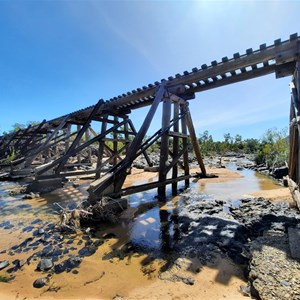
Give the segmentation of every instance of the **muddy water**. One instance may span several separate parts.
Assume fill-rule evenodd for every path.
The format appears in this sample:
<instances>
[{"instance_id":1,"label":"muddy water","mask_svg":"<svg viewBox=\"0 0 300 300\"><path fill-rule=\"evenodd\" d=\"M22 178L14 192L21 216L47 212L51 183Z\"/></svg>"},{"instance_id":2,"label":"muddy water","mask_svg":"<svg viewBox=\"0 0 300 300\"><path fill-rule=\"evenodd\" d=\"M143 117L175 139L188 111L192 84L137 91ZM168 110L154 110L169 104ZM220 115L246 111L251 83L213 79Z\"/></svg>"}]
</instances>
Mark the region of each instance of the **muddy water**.
<instances>
[{"instance_id":1,"label":"muddy water","mask_svg":"<svg viewBox=\"0 0 300 300\"><path fill-rule=\"evenodd\" d=\"M169 250L176 241L178 237L178 231L176 225L176 217L182 204L180 196L173 197L169 196L167 203L163 205L154 207L143 214L139 215L133 223L129 230L130 237L135 243L153 250ZM260 191L280 189L282 187L277 184L275 180L271 178L249 169L244 169L238 172L236 163L228 163L225 168L239 174L231 180L207 180L199 180L191 183L189 190L190 193L202 194L201 198L209 201L213 199L226 201L231 205L238 205L241 198L246 197L252 193ZM129 197L129 203L133 206L151 199L156 196L156 191L151 191L146 193L142 193ZM167 190L170 196L170 186Z\"/></svg>"},{"instance_id":2,"label":"muddy water","mask_svg":"<svg viewBox=\"0 0 300 300\"><path fill-rule=\"evenodd\" d=\"M58 211L58 207L55 203L72 208L87 197L84 183L77 189L71 185L41 198L30 200L23 200L20 195L9 195L8 191L19 184L8 182L0 182L0 206L1 210L0 223L0 261L6 260L10 261L10 266L0 271L0 275L8 278L12 276L16 277L9 283L0 282L0 299L26 298L30 299L38 297L62 299L111 299L117 295L128 296L137 288L141 287L145 288L157 280L159 270L167 264L167 256L173 248L179 237L179 232L177 219L181 204L181 196L169 197L166 203L155 206L136 216L133 220L123 219L120 225L106 225L100 224L96 227L89 230L70 235L62 235L56 231L54 226L58 222L58 218L53 212ZM240 198L245 194L263 189L273 189L278 188L273 181L250 170L244 170L239 172L244 177L225 182L214 183L197 181L191 184L190 191L201 194L203 198L208 200L213 198L232 201ZM151 202L155 199L156 191L149 191L144 193L139 193L128 198L130 207L136 207L143 203ZM55 266L60 265L53 271L41 272L36 269L41 257L53 259ZM37 279L45 276L49 278L49 284L39 289L33 287L33 282ZM80 257L81 261L79 265L71 266L65 261L75 257ZM17 260L28 260L24 267L18 268ZM230 164L228 168L236 171L236 165ZM232 267L230 271L234 276L236 272ZM38 233L40 228L46 233Z\"/></svg>"},{"instance_id":3,"label":"muddy water","mask_svg":"<svg viewBox=\"0 0 300 300\"><path fill-rule=\"evenodd\" d=\"M225 165L227 170L231 170L238 173L242 177L235 180L222 182L199 181L198 186L199 191L205 195L215 199L230 201L231 200L237 200L242 197L258 191L272 190L281 188L276 182L275 180L271 178L249 169L244 169L240 171L237 170L237 165L234 163L229 163Z\"/></svg>"}]
</instances>

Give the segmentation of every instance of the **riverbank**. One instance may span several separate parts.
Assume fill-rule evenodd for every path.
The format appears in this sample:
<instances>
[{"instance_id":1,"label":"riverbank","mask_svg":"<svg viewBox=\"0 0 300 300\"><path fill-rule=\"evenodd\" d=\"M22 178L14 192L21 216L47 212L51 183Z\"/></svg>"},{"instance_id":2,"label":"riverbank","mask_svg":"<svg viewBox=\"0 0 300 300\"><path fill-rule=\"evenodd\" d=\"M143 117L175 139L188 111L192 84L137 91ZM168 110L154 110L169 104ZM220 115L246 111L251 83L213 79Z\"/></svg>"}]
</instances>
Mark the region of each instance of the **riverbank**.
<instances>
[{"instance_id":1,"label":"riverbank","mask_svg":"<svg viewBox=\"0 0 300 300\"><path fill-rule=\"evenodd\" d=\"M232 207L228 206L225 201L203 201L198 194L189 189L180 196L170 200L161 210L157 209L157 217L146 216L117 225L102 225L95 229L85 230L74 235L62 235L53 228L55 218L46 213L20 216L9 215L9 222L0 227L1 241L0 261L9 260L10 266L0 271L1 276L16 276L10 283L1 282L1 299L27 298L62 299L228 299L247 299L240 291L240 285L247 286L246 272L249 259L243 247L246 242L243 230L243 222L232 217ZM72 185L53 193L48 197L23 201L32 207L47 206L55 201L71 204L75 197L79 201L85 197L85 184L76 188ZM212 169L207 171L218 174L219 178L198 180L198 184L238 182L243 177L240 173L225 169ZM148 241L153 235L163 237L157 249L144 249L133 241L131 234L135 229ZM133 170L129 184L143 180L152 180L157 174ZM51 259L54 266L48 270L40 271L38 266L42 259ZM40 288L34 288L33 283L40 278L45 278L45 285ZM26 262L20 267L20 261ZM14 202L14 196L9 200Z\"/></svg>"}]
</instances>

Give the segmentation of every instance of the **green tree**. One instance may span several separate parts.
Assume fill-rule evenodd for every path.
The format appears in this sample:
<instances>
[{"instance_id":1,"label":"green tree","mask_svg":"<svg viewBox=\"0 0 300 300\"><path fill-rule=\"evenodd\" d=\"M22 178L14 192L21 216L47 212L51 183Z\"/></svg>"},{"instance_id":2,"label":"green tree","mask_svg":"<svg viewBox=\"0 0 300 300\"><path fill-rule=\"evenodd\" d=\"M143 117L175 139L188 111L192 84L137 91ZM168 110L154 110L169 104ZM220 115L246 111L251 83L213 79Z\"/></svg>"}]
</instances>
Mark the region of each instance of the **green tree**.
<instances>
[{"instance_id":1,"label":"green tree","mask_svg":"<svg viewBox=\"0 0 300 300\"><path fill-rule=\"evenodd\" d=\"M213 140L212 135L209 134L208 130L205 130L201 135L200 133L199 137L198 141L200 145L201 149L203 155L208 155L215 151L215 144Z\"/></svg>"},{"instance_id":2,"label":"green tree","mask_svg":"<svg viewBox=\"0 0 300 300\"><path fill-rule=\"evenodd\" d=\"M259 150L255 159L257 163L264 163L270 168L278 167L283 165L287 162L288 158L288 148L287 129L278 130L277 128L267 129L262 139L261 146Z\"/></svg>"}]
</instances>

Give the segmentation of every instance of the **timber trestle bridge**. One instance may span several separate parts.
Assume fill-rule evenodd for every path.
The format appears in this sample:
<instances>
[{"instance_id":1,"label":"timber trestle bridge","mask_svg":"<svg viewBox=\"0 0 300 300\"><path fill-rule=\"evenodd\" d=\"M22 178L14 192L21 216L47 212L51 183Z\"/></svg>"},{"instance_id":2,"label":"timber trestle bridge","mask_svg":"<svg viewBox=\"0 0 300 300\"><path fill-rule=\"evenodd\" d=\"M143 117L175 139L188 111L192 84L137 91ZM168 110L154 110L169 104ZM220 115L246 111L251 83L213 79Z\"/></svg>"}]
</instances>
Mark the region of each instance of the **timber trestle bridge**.
<instances>
[{"instance_id":1,"label":"timber trestle bridge","mask_svg":"<svg viewBox=\"0 0 300 300\"><path fill-rule=\"evenodd\" d=\"M97 104L48 121L44 120L40 123L0 137L0 152L1 172L17 177L34 177L33 184L41 184L49 187L69 176L90 176L94 179L89 188L90 201L94 202L104 196L115 198L149 189L157 188L160 199L165 199L166 185L171 184L173 194L176 194L178 181L184 181L187 187L191 176L189 168L189 155L192 146L202 175L206 177L206 172L197 140L189 107L188 101L195 98L196 93L273 73L278 78L292 75L291 92L290 143L289 176L297 187L300 181L300 39L297 34L292 34L287 41L275 40L273 45L261 44L258 50L247 49L245 54L235 53L232 58L223 57L221 61L212 61L210 65L203 64L200 69L194 68L191 72L187 71L126 93L106 101L100 100ZM140 155L144 156L149 166L158 172L158 181L126 188L122 187L134 161ZM136 129L130 117L132 111L149 105L149 110L139 130ZM151 144L160 142L160 160L158 165L154 167L147 153ZM161 123L153 136L147 137L147 132L160 105L162 105ZM96 154L96 163L92 163L92 148Z\"/></svg>"}]
</instances>

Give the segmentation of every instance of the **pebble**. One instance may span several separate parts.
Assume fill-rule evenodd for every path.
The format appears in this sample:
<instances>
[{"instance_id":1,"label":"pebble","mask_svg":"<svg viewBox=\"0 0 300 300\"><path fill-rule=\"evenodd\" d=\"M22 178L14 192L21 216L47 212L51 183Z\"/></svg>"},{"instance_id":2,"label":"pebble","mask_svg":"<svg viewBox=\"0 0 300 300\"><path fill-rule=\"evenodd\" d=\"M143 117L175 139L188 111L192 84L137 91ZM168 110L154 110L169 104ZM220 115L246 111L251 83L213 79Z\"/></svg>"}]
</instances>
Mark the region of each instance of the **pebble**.
<instances>
[{"instance_id":1,"label":"pebble","mask_svg":"<svg viewBox=\"0 0 300 300\"><path fill-rule=\"evenodd\" d=\"M46 271L52 268L53 267L53 263L51 259L43 258L45 259L42 259L39 263L37 267L38 270L42 271Z\"/></svg>"},{"instance_id":2,"label":"pebble","mask_svg":"<svg viewBox=\"0 0 300 300\"><path fill-rule=\"evenodd\" d=\"M45 277L41 277L43 278L39 278L34 281L33 286L33 287L37 288L41 288L46 285L49 281L49 278Z\"/></svg>"},{"instance_id":3,"label":"pebble","mask_svg":"<svg viewBox=\"0 0 300 300\"><path fill-rule=\"evenodd\" d=\"M8 265L9 267L9 263L10 264L8 260L3 260L5 261L1 261L0 264L0 270L1 270L7 267Z\"/></svg>"}]
</instances>

